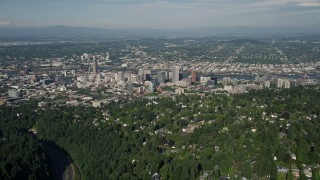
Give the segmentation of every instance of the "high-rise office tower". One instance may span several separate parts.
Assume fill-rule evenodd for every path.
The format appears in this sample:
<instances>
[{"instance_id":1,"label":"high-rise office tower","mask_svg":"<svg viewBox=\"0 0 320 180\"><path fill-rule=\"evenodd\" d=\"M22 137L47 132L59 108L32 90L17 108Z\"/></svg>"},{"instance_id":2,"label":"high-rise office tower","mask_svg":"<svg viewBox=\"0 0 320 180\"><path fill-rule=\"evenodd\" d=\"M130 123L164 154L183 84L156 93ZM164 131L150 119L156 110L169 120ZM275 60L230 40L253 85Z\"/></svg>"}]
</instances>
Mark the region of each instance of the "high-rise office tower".
<instances>
[{"instance_id":1,"label":"high-rise office tower","mask_svg":"<svg viewBox=\"0 0 320 180\"><path fill-rule=\"evenodd\" d=\"M152 79L151 74L145 74L145 80L147 81L151 81Z\"/></svg>"},{"instance_id":2,"label":"high-rise office tower","mask_svg":"<svg viewBox=\"0 0 320 180\"><path fill-rule=\"evenodd\" d=\"M139 69L138 71L138 75L143 75L144 74L144 70L143 69Z\"/></svg>"},{"instance_id":3,"label":"high-rise office tower","mask_svg":"<svg viewBox=\"0 0 320 180\"><path fill-rule=\"evenodd\" d=\"M211 79L212 80L213 80L215 85L219 84L218 83L218 78L213 75L210 75Z\"/></svg>"},{"instance_id":4,"label":"high-rise office tower","mask_svg":"<svg viewBox=\"0 0 320 180\"><path fill-rule=\"evenodd\" d=\"M148 89L149 93L154 93L154 85L151 81L149 84L148 82Z\"/></svg>"},{"instance_id":5,"label":"high-rise office tower","mask_svg":"<svg viewBox=\"0 0 320 180\"><path fill-rule=\"evenodd\" d=\"M144 80L144 70L143 69L139 69L138 72L138 74L141 78L141 82L145 81Z\"/></svg>"},{"instance_id":6,"label":"high-rise office tower","mask_svg":"<svg viewBox=\"0 0 320 180\"><path fill-rule=\"evenodd\" d=\"M172 71L172 83L175 84L179 81L179 66L173 66Z\"/></svg>"},{"instance_id":7,"label":"high-rise office tower","mask_svg":"<svg viewBox=\"0 0 320 180\"><path fill-rule=\"evenodd\" d=\"M164 71L160 71L158 72L157 73L157 80L159 84L161 83L165 83L165 79L166 75Z\"/></svg>"},{"instance_id":8,"label":"high-rise office tower","mask_svg":"<svg viewBox=\"0 0 320 180\"><path fill-rule=\"evenodd\" d=\"M131 74L130 81L130 82L134 83L138 83L138 77L140 76L133 74Z\"/></svg>"},{"instance_id":9,"label":"high-rise office tower","mask_svg":"<svg viewBox=\"0 0 320 180\"><path fill-rule=\"evenodd\" d=\"M151 70L144 70L144 80L147 81L151 81L152 77L151 79Z\"/></svg>"},{"instance_id":10,"label":"high-rise office tower","mask_svg":"<svg viewBox=\"0 0 320 180\"><path fill-rule=\"evenodd\" d=\"M191 81L192 83L196 82L196 73L197 72L193 71L191 73Z\"/></svg>"},{"instance_id":11,"label":"high-rise office tower","mask_svg":"<svg viewBox=\"0 0 320 180\"><path fill-rule=\"evenodd\" d=\"M96 76L97 76L98 72L98 65L97 61L93 61L93 75Z\"/></svg>"},{"instance_id":12,"label":"high-rise office tower","mask_svg":"<svg viewBox=\"0 0 320 180\"><path fill-rule=\"evenodd\" d=\"M124 72L120 71L116 74L118 74L118 81L123 81L124 79Z\"/></svg>"}]
</instances>

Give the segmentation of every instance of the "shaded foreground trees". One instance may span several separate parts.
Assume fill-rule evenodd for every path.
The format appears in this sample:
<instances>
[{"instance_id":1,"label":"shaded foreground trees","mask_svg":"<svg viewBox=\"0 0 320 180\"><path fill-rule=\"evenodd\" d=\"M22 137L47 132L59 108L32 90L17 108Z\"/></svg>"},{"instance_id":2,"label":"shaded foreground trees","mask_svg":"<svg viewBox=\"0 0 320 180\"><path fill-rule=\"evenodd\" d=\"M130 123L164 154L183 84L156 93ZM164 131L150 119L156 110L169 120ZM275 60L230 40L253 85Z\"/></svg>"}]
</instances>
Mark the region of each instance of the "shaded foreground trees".
<instances>
[{"instance_id":1,"label":"shaded foreground trees","mask_svg":"<svg viewBox=\"0 0 320 180\"><path fill-rule=\"evenodd\" d=\"M36 118L34 111L35 105L34 101L30 103L25 103L18 107L10 107L0 106L0 167L0 179L49 179L48 161L46 156L44 152L44 148L42 144L30 133L28 131L35 122Z\"/></svg>"}]
</instances>

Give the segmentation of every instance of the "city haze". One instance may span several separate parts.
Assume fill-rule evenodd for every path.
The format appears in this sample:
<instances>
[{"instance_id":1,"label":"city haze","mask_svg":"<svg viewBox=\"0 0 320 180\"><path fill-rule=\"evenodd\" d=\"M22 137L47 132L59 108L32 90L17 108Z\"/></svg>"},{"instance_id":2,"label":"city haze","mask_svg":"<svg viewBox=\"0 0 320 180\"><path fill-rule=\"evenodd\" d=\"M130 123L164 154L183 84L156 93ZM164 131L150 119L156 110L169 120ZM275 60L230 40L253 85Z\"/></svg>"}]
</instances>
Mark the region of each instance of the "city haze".
<instances>
[{"instance_id":1,"label":"city haze","mask_svg":"<svg viewBox=\"0 0 320 180\"><path fill-rule=\"evenodd\" d=\"M45 0L41 1L35 0L20 1L16 0L0 0L0 27L37 27L56 26L60 25L77 27L122 28L145 28L168 29L198 28L203 27L227 27L242 26L265 27L274 27L301 26L319 23L320 11L320 0L245 0L241 1L221 0L210 1L206 0L125 0L121 1L113 0L59 0L53 1Z\"/></svg>"}]
</instances>

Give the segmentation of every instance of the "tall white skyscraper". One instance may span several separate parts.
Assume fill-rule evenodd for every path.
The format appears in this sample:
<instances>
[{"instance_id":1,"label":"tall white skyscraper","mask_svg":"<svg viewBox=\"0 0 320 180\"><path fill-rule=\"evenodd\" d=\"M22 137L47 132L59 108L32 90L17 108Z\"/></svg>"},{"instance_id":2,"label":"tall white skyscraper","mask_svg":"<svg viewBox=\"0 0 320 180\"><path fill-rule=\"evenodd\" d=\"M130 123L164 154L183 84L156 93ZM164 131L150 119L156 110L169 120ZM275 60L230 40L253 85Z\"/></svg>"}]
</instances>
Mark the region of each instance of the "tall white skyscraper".
<instances>
[{"instance_id":1,"label":"tall white skyscraper","mask_svg":"<svg viewBox=\"0 0 320 180\"><path fill-rule=\"evenodd\" d=\"M179 66L173 66L172 71L172 83L175 84L179 81Z\"/></svg>"},{"instance_id":2,"label":"tall white skyscraper","mask_svg":"<svg viewBox=\"0 0 320 180\"><path fill-rule=\"evenodd\" d=\"M93 61L93 75L96 77L98 73L98 65L97 61Z\"/></svg>"}]
</instances>

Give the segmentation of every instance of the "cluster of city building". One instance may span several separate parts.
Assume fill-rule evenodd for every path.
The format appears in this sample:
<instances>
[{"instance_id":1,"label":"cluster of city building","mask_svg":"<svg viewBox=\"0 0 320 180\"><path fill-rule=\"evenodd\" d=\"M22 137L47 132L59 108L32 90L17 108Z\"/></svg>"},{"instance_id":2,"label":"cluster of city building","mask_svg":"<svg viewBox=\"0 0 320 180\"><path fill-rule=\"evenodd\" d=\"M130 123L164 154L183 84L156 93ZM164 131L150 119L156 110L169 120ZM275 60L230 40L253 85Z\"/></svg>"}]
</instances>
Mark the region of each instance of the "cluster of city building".
<instances>
[{"instance_id":1,"label":"cluster of city building","mask_svg":"<svg viewBox=\"0 0 320 180\"><path fill-rule=\"evenodd\" d=\"M190 66L190 63L183 63L169 62L160 66L159 63L155 64L146 63L138 67L132 68L128 67L131 63L125 63L115 67L111 65L106 69L106 63L109 59L108 54L101 56L90 55L85 53L80 58L87 66L87 70L79 69L79 66L75 65L62 66L58 69L34 72L24 71L14 75L9 75L0 71L0 82L1 88L7 88L7 92L1 94L0 104L20 99L41 98L46 98L55 99L59 97L65 97L67 103L75 105L82 103L92 104L99 107L103 101L117 100L125 97L130 98L134 95L146 95L147 97L158 96L173 96L177 94L189 93L226 92L231 94L238 93L244 93L251 89L259 90L257 89L270 88L274 83L274 88L289 88L293 85L317 84L317 81L313 79L292 79L266 75L262 76L256 75L255 79L251 80L245 80L235 77L232 78L227 76L235 73L226 73L218 78L216 74L212 73L215 70L206 71L200 66L200 62L198 66ZM96 98L98 90L102 98ZM83 89L89 90L84 93ZM229 67L234 70L236 67Z\"/></svg>"}]
</instances>

